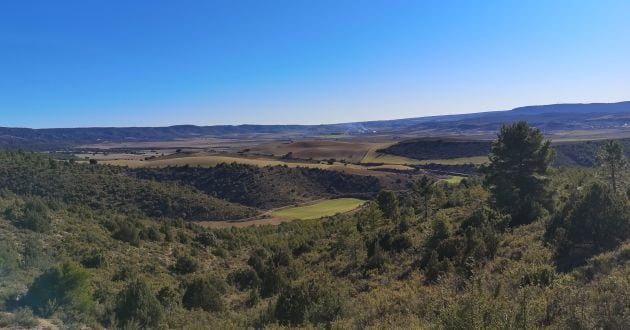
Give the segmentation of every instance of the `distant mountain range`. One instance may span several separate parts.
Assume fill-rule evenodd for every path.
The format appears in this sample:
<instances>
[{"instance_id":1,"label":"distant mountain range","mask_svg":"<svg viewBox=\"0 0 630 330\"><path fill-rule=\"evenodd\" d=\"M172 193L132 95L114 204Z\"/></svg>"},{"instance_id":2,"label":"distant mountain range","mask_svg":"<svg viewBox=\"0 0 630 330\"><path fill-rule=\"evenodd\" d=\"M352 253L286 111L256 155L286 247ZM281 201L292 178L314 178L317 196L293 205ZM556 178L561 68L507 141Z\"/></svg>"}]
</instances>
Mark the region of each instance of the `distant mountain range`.
<instances>
[{"instance_id":1,"label":"distant mountain range","mask_svg":"<svg viewBox=\"0 0 630 330\"><path fill-rule=\"evenodd\" d=\"M68 148L79 145L106 142L150 141L162 141L200 137L246 138L263 135L294 136L313 136L335 134L366 135L385 134L408 136L469 135L481 136L494 134L503 123L525 120L550 135L566 131L630 131L630 101L615 103L565 104L542 105L521 107L506 111L497 111L468 114L425 117L391 120L319 125L269 125L205 126L183 125L165 127L89 128L70 128L36 129L0 127L0 147L44 150Z\"/></svg>"}]
</instances>

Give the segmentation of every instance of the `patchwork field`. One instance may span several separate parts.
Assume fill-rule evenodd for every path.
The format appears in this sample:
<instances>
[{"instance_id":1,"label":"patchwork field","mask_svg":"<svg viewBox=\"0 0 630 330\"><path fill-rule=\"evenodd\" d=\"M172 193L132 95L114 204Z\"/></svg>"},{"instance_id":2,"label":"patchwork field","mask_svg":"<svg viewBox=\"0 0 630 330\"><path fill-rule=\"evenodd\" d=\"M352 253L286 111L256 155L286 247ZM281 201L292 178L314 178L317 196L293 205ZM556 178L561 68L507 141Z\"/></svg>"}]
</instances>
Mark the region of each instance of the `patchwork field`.
<instances>
[{"instance_id":1,"label":"patchwork field","mask_svg":"<svg viewBox=\"0 0 630 330\"><path fill-rule=\"evenodd\" d=\"M226 163L235 163L262 167L267 166L281 166L315 168L345 172L350 174L363 175L371 175L378 176L387 175L387 173L379 171L385 169L393 169L397 170L410 168L398 166L366 166L336 162L331 163L325 162L311 162L287 161L272 159L258 158L254 158L226 155L203 155L201 156L190 156L172 157L149 160L133 159L115 159L99 161L102 164L121 166L127 166L131 168L157 168L182 166L205 167L213 167L219 164Z\"/></svg>"},{"instance_id":2,"label":"patchwork field","mask_svg":"<svg viewBox=\"0 0 630 330\"><path fill-rule=\"evenodd\" d=\"M272 155L278 157L289 155L294 158L299 159L308 159L325 160L330 159L345 160L349 162L360 162L373 145L369 143L363 143L348 141L322 140L307 140L307 141L276 143L264 144L257 147L251 148L250 152L253 153Z\"/></svg>"}]
</instances>

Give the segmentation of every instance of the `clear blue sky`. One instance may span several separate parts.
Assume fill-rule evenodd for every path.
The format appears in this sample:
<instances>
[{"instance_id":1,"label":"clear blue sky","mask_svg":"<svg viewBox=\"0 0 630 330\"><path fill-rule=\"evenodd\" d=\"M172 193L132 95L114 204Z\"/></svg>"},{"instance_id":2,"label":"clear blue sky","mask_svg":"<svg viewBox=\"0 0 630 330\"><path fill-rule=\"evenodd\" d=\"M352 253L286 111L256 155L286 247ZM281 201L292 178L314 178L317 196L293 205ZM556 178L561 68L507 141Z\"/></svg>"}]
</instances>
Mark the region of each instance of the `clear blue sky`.
<instances>
[{"instance_id":1,"label":"clear blue sky","mask_svg":"<svg viewBox=\"0 0 630 330\"><path fill-rule=\"evenodd\" d=\"M523 105L563 102L608 102L630 100L630 1L574 0L465 1L325 0L248 1L232 0L178 1L106 0L49 1L7 0L0 1L0 126L45 127L106 126L156 126L177 124L304 123L329 123L506 109Z\"/></svg>"}]
</instances>

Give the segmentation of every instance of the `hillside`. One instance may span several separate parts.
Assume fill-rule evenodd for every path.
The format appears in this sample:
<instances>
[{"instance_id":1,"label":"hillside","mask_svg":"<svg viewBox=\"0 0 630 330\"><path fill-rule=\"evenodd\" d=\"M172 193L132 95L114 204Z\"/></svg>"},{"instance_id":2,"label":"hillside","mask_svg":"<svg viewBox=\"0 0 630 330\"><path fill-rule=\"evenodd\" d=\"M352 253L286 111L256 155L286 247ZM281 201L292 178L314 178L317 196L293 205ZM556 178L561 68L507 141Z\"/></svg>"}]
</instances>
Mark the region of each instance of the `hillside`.
<instances>
[{"instance_id":1,"label":"hillside","mask_svg":"<svg viewBox=\"0 0 630 330\"><path fill-rule=\"evenodd\" d=\"M232 202L258 208L268 209L326 197L345 196L354 196L369 197L374 195L382 188L379 180L374 177L368 177L345 174L337 171L332 171L310 168L292 168L281 166L261 167L232 163L234 164L222 164L209 168L199 168L186 166L165 168L142 168L130 170L131 174L141 179L154 180L162 182L175 182L181 185L188 185L215 197Z\"/></svg>"},{"instance_id":2,"label":"hillside","mask_svg":"<svg viewBox=\"0 0 630 330\"><path fill-rule=\"evenodd\" d=\"M297 137L342 134L365 136L376 134L420 134L428 136L457 135L493 135L502 124L522 120L528 121L531 125L543 129L546 134L563 133L568 130L591 131L595 134L601 134L600 130L607 130L608 135L627 134L625 128L630 119L630 101L617 103L561 104L519 107L508 111L495 111L469 114L437 116L390 120L320 125L266 125L204 126L184 125L165 127L88 128L68 128L36 129L0 127L0 148L19 148L37 150L56 150L67 149L81 145L112 142L167 141L205 137L251 138L256 136L289 137Z\"/></svg>"},{"instance_id":3,"label":"hillside","mask_svg":"<svg viewBox=\"0 0 630 330\"><path fill-rule=\"evenodd\" d=\"M355 215L342 215L321 220L306 220L272 226L208 230L182 221L128 215L126 206L113 199L106 199L107 208L78 207L72 202L31 197L32 190L1 191L0 199L0 308L10 314L0 314L0 324L11 326L37 323L30 313L62 327L206 328L209 324L218 328L271 328L309 326L321 328L564 328L602 328L621 329L630 325L630 315L627 311L630 271L629 244L620 244L587 258L583 263L563 272L557 267L555 245L546 238L548 219L540 218L528 224L505 229L507 219L487 204L488 191L475 178L456 185L434 184L429 195L404 192L397 195L384 194ZM575 169L557 172L552 177L558 210L562 208L576 187L598 181L592 170ZM13 155L11 161L20 169L44 158ZM2 177L19 178L18 172L5 172ZM119 174L100 172L102 180ZM46 226L31 226L34 218ZM87 174L73 170L80 179ZM64 181L80 187L80 181ZM63 280L64 286L52 285ZM396 199L397 211L391 207ZM55 297L57 304L47 303Z\"/></svg>"},{"instance_id":4,"label":"hillside","mask_svg":"<svg viewBox=\"0 0 630 330\"><path fill-rule=\"evenodd\" d=\"M161 217L182 218L188 220L223 220L244 218L256 214L255 210L247 207L218 199L204 194L198 190L173 184L137 179L125 174L122 168L107 166L79 164L71 162L61 162L42 155L20 152L1 151L0 156L0 188L23 196L38 196L48 200L62 202L79 207L102 210L111 208L114 204L119 212L141 215L157 218Z\"/></svg>"}]
</instances>

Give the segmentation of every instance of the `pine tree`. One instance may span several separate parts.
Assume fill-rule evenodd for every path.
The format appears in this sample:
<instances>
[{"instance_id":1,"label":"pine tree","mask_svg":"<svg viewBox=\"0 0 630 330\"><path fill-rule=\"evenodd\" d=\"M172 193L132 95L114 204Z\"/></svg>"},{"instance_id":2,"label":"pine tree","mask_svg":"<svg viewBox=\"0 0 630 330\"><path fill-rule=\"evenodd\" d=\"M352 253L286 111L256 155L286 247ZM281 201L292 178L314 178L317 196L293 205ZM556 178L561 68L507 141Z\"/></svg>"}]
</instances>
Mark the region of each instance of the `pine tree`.
<instances>
[{"instance_id":1,"label":"pine tree","mask_svg":"<svg viewBox=\"0 0 630 330\"><path fill-rule=\"evenodd\" d=\"M612 189L616 192L625 170L627 166L627 160L625 155L623 146L618 142L613 140L609 140L601 147L597 155L597 163L602 173L611 183Z\"/></svg>"},{"instance_id":2,"label":"pine tree","mask_svg":"<svg viewBox=\"0 0 630 330\"><path fill-rule=\"evenodd\" d=\"M482 168L482 172L486 174L485 182L492 194L494 203L498 209L511 215L513 224L523 224L531 222L538 217L543 209L551 210L552 204L551 194L548 189L548 173L555 154L549 141L545 141L540 130L530 127L526 122L522 121L509 125L504 125L501 129L497 139L493 144L489 157L490 163Z\"/></svg>"}]
</instances>

